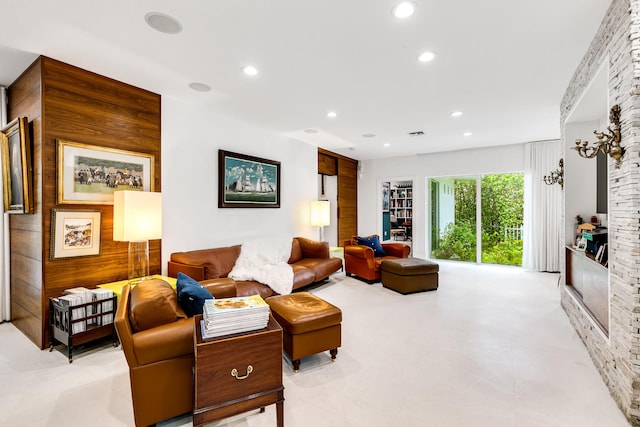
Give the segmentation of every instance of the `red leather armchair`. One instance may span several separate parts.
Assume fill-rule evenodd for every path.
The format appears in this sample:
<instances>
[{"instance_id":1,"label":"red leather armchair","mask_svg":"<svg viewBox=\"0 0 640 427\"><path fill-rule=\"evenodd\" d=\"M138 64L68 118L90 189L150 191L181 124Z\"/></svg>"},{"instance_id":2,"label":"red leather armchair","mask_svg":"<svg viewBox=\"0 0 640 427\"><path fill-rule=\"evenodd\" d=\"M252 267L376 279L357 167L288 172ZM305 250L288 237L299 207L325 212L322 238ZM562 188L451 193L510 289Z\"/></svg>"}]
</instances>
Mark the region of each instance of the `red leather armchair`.
<instances>
[{"instance_id":1,"label":"red leather armchair","mask_svg":"<svg viewBox=\"0 0 640 427\"><path fill-rule=\"evenodd\" d=\"M367 246L357 244L356 235L349 240L344 240L344 250L345 272L347 276L353 275L372 283L380 280L380 266L383 260L402 258L408 258L411 250L410 246L403 243L382 243L381 245L387 256L375 257L373 249Z\"/></svg>"}]
</instances>

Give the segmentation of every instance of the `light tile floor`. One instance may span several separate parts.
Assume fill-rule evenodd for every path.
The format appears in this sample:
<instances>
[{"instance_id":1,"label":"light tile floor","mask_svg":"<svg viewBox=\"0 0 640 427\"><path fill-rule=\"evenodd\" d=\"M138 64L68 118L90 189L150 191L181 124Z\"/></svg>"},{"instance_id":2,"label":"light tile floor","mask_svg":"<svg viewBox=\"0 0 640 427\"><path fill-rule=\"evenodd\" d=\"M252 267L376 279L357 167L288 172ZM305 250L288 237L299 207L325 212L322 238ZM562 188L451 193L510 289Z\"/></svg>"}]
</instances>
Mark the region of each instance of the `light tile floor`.
<instances>
[{"instance_id":1,"label":"light tile floor","mask_svg":"<svg viewBox=\"0 0 640 427\"><path fill-rule=\"evenodd\" d=\"M463 263L441 262L440 287L437 291L404 296L384 288L379 284L369 285L338 273L329 283L313 288L312 292L343 309L343 344L336 363L331 363L328 352L303 359L300 373L294 375L288 361L284 361L285 425L292 427L360 426L529 427L620 427L628 425L593 365L586 350L560 307L556 274L528 272L518 268L469 265ZM74 364L68 364L64 353L40 351L9 323L0 326L0 426L134 426L127 367L122 352L107 345L74 354ZM252 412L211 424L215 426L275 426L275 408L271 405L265 413ZM192 426L190 416L183 416L160 423L160 427Z\"/></svg>"}]
</instances>

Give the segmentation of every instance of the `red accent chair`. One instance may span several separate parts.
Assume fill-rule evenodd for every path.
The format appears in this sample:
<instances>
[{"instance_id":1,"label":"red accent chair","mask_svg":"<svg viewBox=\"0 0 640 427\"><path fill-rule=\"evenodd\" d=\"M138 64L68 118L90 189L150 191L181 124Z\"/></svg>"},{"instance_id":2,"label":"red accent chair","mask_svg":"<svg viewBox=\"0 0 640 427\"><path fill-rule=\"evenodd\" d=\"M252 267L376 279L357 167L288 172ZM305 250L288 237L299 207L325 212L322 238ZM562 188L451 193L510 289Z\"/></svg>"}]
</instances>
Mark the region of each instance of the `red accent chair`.
<instances>
[{"instance_id":1,"label":"red accent chair","mask_svg":"<svg viewBox=\"0 0 640 427\"><path fill-rule=\"evenodd\" d=\"M387 256L375 257L372 247L357 244L357 237L354 236L350 239L344 241L344 250L345 272L347 276L354 276L372 283L379 281L381 276L380 267L382 261L401 258L408 258L410 254L411 250L409 245L402 243L380 243ZM378 235L366 236L371 237Z\"/></svg>"}]
</instances>

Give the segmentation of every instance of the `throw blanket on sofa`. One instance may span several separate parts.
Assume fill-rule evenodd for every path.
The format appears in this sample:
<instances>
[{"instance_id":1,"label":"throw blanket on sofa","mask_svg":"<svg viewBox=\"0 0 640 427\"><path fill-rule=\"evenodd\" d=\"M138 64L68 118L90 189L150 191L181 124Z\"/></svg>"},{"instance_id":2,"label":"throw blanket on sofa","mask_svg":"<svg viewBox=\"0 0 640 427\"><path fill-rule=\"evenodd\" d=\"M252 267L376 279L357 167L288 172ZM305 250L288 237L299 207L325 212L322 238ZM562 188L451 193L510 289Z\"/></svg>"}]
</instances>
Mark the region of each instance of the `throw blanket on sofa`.
<instances>
[{"instance_id":1,"label":"throw blanket on sofa","mask_svg":"<svg viewBox=\"0 0 640 427\"><path fill-rule=\"evenodd\" d=\"M292 238L281 238L277 239L259 239L246 242L241 245L241 251L232 270L227 276L233 279L240 281L255 281L267 285L276 292L282 295L291 293L293 285L293 269L287 262L291 254L292 246Z\"/></svg>"}]
</instances>

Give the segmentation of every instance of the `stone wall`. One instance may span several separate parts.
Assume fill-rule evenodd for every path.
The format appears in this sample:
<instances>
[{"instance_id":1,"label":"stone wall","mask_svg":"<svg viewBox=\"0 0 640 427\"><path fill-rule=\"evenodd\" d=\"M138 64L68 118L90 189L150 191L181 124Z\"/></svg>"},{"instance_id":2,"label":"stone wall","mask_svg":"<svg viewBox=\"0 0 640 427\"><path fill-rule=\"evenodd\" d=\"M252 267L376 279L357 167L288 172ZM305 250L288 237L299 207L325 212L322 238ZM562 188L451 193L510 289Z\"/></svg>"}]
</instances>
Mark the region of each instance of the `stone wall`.
<instances>
[{"instance_id":1,"label":"stone wall","mask_svg":"<svg viewBox=\"0 0 640 427\"><path fill-rule=\"evenodd\" d=\"M562 290L561 303L571 322L587 348L594 363L615 400L633 425L640 427L640 173L640 0L613 0L597 34L572 79L561 103L561 126L564 140L564 124L567 117L604 61L608 61L609 107L619 103L621 109L622 145L625 151L621 167L616 169L613 162L609 161L609 271L610 277L609 300L610 319L608 338L602 333L566 289ZM565 152L565 156L578 155L572 151ZM573 146L572 142L565 142L565 147Z\"/></svg>"}]
</instances>

